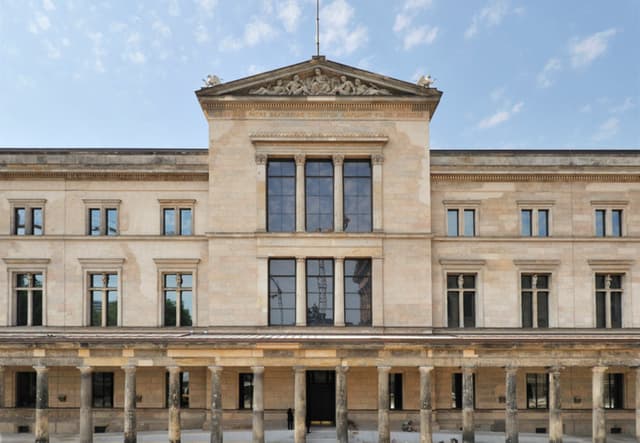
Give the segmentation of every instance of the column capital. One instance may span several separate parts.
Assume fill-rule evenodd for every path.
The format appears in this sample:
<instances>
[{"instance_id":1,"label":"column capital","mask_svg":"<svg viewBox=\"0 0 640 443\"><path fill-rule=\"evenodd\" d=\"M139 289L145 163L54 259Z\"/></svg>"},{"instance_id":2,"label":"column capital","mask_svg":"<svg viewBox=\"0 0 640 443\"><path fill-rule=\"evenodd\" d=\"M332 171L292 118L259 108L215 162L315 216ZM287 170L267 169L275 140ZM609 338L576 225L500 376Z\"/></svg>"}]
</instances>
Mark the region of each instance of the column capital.
<instances>
[{"instance_id":1,"label":"column capital","mask_svg":"<svg viewBox=\"0 0 640 443\"><path fill-rule=\"evenodd\" d=\"M344 162L344 155L342 154L335 154L332 156L333 162L333 164L336 166L341 166Z\"/></svg>"},{"instance_id":2,"label":"column capital","mask_svg":"<svg viewBox=\"0 0 640 443\"><path fill-rule=\"evenodd\" d=\"M304 366L294 366L293 368L294 372L306 372L306 367Z\"/></svg>"},{"instance_id":3,"label":"column capital","mask_svg":"<svg viewBox=\"0 0 640 443\"><path fill-rule=\"evenodd\" d=\"M461 366L462 371L466 373L472 373L476 371L477 367L475 364L465 364Z\"/></svg>"},{"instance_id":4,"label":"column capital","mask_svg":"<svg viewBox=\"0 0 640 443\"><path fill-rule=\"evenodd\" d=\"M38 373L47 373L49 370L49 368L43 365L34 365L33 367L36 371Z\"/></svg>"},{"instance_id":5,"label":"column capital","mask_svg":"<svg viewBox=\"0 0 640 443\"><path fill-rule=\"evenodd\" d=\"M376 154L372 155L372 163L375 165L382 165L384 161L384 155L382 154Z\"/></svg>"},{"instance_id":6,"label":"column capital","mask_svg":"<svg viewBox=\"0 0 640 443\"><path fill-rule=\"evenodd\" d=\"M555 374L559 374L563 368L564 367L557 365L553 365L555 366L551 366L547 367L548 372L551 373Z\"/></svg>"},{"instance_id":7,"label":"column capital","mask_svg":"<svg viewBox=\"0 0 640 443\"><path fill-rule=\"evenodd\" d=\"M296 262L299 263L304 263L306 261L306 257L296 257Z\"/></svg>"},{"instance_id":8,"label":"column capital","mask_svg":"<svg viewBox=\"0 0 640 443\"><path fill-rule=\"evenodd\" d=\"M349 367L345 365L339 365L337 366L336 367L336 372L346 373L348 371Z\"/></svg>"},{"instance_id":9,"label":"column capital","mask_svg":"<svg viewBox=\"0 0 640 443\"><path fill-rule=\"evenodd\" d=\"M170 365L172 366L167 366L166 369L169 373L179 373L181 369L179 366L175 365Z\"/></svg>"},{"instance_id":10,"label":"column capital","mask_svg":"<svg viewBox=\"0 0 640 443\"><path fill-rule=\"evenodd\" d=\"M378 373L379 372L385 373L383 372L389 373L391 369L391 366L377 366Z\"/></svg>"},{"instance_id":11,"label":"column capital","mask_svg":"<svg viewBox=\"0 0 640 443\"><path fill-rule=\"evenodd\" d=\"M423 366L419 366L419 372L422 374L427 374L434 370L434 366L432 365L427 365Z\"/></svg>"},{"instance_id":12,"label":"column capital","mask_svg":"<svg viewBox=\"0 0 640 443\"><path fill-rule=\"evenodd\" d=\"M82 374L90 374L93 372L93 368L94 367L85 365L83 366L78 366L77 368L81 373Z\"/></svg>"},{"instance_id":13,"label":"column capital","mask_svg":"<svg viewBox=\"0 0 640 443\"><path fill-rule=\"evenodd\" d=\"M345 258L346 257L340 256L336 256L338 257L334 257L334 261L337 262L343 262Z\"/></svg>"},{"instance_id":14,"label":"column capital","mask_svg":"<svg viewBox=\"0 0 640 443\"><path fill-rule=\"evenodd\" d=\"M0 365L0 373L3 373L5 370L5 366Z\"/></svg>"},{"instance_id":15,"label":"column capital","mask_svg":"<svg viewBox=\"0 0 640 443\"><path fill-rule=\"evenodd\" d=\"M519 367L515 365L510 365L512 364L505 366L505 372L509 374L516 374L519 369Z\"/></svg>"},{"instance_id":16,"label":"column capital","mask_svg":"<svg viewBox=\"0 0 640 443\"><path fill-rule=\"evenodd\" d=\"M267 162L268 157L267 154L261 153L257 153L255 156L255 161L257 165L265 165Z\"/></svg>"},{"instance_id":17,"label":"column capital","mask_svg":"<svg viewBox=\"0 0 640 443\"><path fill-rule=\"evenodd\" d=\"M137 367L135 366L137 365L133 364L129 363L130 364L126 364L121 367L125 372L126 373L135 372Z\"/></svg>"},{"instance_id":18,"label":"column capital","mask_svg":"<svg viewBox=\"0 0 640 443\"><path fill-rule=\"evenodd\" d=\"M256 374L263 374L264 372L264 366L252 366L251 368L253 373Z\"/></svg>"},{"instance_id":19,"label":"column capital","mask_svg":"<svg viewBox=\"0 0 640 443\"><path fill-rule=\"evenodd\" d=\"M222 366L218 365L212 365L208 366L209 371L210 371L213 373L218 373L222 372L223 368Z\"/></svg>"},{"instance_id":20,"label":"column capital","mask_svg":"<svg viewBox=\"0 0 640 443\"><path fill-rule=\"evenodd\" d=\"M305 154L296 154L294 157L296 165L304 166L306 159L306 158Z\"/></svg>"},{"instance_id":21,"label":"column capital","mask_svg":"<svg viewBox=\"0 0 640 443\"><path fill-rule=\"evenodd\" d=\"M603 366L599 365L600 366L596 366L592 367L592 372L596 373L600 372L602 373L606 372L608 368L607 366Z\"/></svg>"}]
</instances>

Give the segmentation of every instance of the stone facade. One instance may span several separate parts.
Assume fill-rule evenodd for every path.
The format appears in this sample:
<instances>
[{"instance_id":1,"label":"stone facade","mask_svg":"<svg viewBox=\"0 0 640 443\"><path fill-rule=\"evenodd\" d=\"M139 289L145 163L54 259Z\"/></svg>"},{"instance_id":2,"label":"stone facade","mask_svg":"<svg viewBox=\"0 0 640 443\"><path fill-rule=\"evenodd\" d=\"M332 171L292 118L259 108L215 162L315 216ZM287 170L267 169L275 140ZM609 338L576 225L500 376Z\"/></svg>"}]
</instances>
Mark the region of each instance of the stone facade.
<instances>
[{"instance_id":1,"label":"stone facade","mask_svg":"<svg viewBox=\"0 0 640 443\"><path fill-rule=\"evenodd\" d=\"M0 432L16 432L26 426L44 443L50 433L81 433L81 441L91 441L93 430L125 431L125 441L136 441L136 430L167 429L170 441L179 441L181 428L211 428L212 441L221 441L220 429L254 428L254 442L264 440L264 429L285 427L288 408L295 408L295 440L305 441L305 426L323 422L305 414L318 398L312 375L317 371L330 378L330 410L338 441L347 441L350 427L377 429L383 442L409 419L427 443L434 429L463 429L464 441L474 441L474 430L504 431L508 441L517 442L519 432L545 432L551 441L561 441L563 433L594 436L600 442L611 432L640 436L640 317L638 257L640 229L640 153L633 151L442 151L429 149L429 124L442 93L315 57L311 61L196 91L209 127L208 150L3 150L0 154L0 283L0 384ZM274 232L268 225L268 165L278 159L290 160L295 171L295 225L287 232ZM332 164L332 229L306 232L305 164L322 159ZM370 230L345 233L344 163L360 159L370 166ZM333 259L333 317L328 325L312 326L306 288L308 259ZM273 326L271 259L291 259L296 270L292 322ZM358 258L371 265L362 326L351 326L345 262ZM191 277L189 317L183 326L167 326L166 274ZM524 278L545 279L547 304L535 304L536 327L525 327L522 312L527 290ZM109 407L96 407L96 374L107 373L113 382ZM92 235L91 209L96 210L97 233L105 234L106 209L117 209L116 235ZM240 374L252 374L252 404L242 409ZM25 396L24 380L33 380L36 401L31 407L19 407ZM42 287L19 288L18 275L41 275ZM115 305L103 304L99 313L90 292L114 294ZM307 89L288 94L283 88L298 75ZM595 235L598 213L607 220L603 238ZM112 275L115 283L107 292L95 276ZM459 297L459 325L453 326L453 297ZM522 233L527 211L532 211L531 236ZM377 94L350 89L355 80ZM457 211L456 234L451 231L451 211ZM391 377L400 385L391 402ZM181 373L188 373L188 407L184 403L187 391ZM163 235L173 222L179 235ZM541 392L533 393L532 380L539 380Z\"/></svg>"}]
</instances>

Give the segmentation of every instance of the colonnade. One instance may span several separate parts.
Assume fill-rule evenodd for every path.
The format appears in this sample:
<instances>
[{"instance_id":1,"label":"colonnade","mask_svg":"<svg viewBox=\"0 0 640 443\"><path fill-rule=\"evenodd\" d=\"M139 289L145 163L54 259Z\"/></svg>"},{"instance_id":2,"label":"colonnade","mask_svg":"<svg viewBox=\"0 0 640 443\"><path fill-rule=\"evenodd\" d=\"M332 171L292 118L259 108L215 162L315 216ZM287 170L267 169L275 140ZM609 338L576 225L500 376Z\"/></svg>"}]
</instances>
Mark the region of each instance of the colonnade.
<instances>
[{"instance_id":1,"label":"colonnade","mask_svg":"<svg viewBox=\"0 0 640 443\"><path fill-rule=\"evenodd\" d=\"M606 366L592 367L592 442L606 443L606 426L604 400ZM48 366L34 366L36 373L35 443L49 443L48 396ZM420 392L419 397L420 443L432 443L432 374L435 366L419 366ZM81 443L91 443L93 439L92 406L92 368L88 366L78 367L80 374L80 418L79 435ZM505 368L505 442L517 443L519 439L516 378L518 367L509 366ZM560 367L554 366L549 369L549 405L548 420L549 442L562 443L562 410L560 390ZM223 443L222 378L223 366L208 366L211 376L210 402L211 418L210 443ZM340 443L348 443L348 431L347 366L335 366L335 380L336 440ZM136 419L136 365L123 366L125 374L124 401L124 443L133 443L137 442ZM462 443L475 443L473 378L475 366L462 366ZM301 443L306 442L306 398L306 367L296 366L294 370L294 442ZM168 439L170 443L179 443L181 438L180 409L180 366L169 366L168 419ZM253 443L265 443L264 420L264 366L253 366L253 398L252 425ZM378 366L378 431L380 443L390 443L389 396L389 374L392 366ZM635 398L636 437L640 442L640 367L636 367ZM0 407L4 407L4 368L0 366Z\"/></svg>"}]
</instances>

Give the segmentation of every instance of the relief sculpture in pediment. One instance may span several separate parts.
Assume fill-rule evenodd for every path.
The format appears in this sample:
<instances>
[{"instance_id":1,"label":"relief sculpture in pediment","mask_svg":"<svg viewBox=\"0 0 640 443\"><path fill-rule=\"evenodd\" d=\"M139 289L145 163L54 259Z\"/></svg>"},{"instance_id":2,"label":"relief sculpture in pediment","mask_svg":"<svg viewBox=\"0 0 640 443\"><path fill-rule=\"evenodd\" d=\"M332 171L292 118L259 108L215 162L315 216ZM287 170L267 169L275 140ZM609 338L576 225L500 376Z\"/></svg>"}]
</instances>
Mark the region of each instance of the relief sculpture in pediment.
<instances>
[{"instance_id":1,"label":"relief sculpture in pediment","mask_svg":"<svg viewBox=\"0 0 640 443\"><path fill-rule=\"evenodd\" d=\"M281 79L277 80L276 83L250 90L249 94L253 95L276 96L321 96L325 95L360 96L391 95L391 92L386 89L380 88L372 84L366 84L357 78L350 80L345 75L335 76L328 76L324 74L320 68L314 68L314 75L302 80L298 74L287 80Z\"/></svg>"}]
</instances>

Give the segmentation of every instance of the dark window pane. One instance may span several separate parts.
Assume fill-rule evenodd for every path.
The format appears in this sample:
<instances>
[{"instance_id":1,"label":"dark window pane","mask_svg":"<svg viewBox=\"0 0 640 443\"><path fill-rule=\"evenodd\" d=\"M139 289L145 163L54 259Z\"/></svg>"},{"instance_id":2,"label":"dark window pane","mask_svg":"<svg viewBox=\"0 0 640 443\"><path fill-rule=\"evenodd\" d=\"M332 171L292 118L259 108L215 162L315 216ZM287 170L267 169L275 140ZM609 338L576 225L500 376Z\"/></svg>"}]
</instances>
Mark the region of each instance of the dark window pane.
<instances>
[{"instance_id":1,"label":"dark window pane","mask_svg":"<svg viewBox=\"0 0 640 443\"><path fill-rule=\"evenodd\" d=\"M369 161L345 161L344 166L344 220L343 227L346 232L370 232L372 224L372 210L371 201L372 197L371 186L371 166Z\"/></svg>"},{"instance_id":2,"label":"dark window pane","mask_svg":"<svg viewBox=\"0 0 640 443\"><path fill-rule=\"evenodd\" d=\"M91 326L102 326L102 301L103 291L91 291Z\"/></svg>"},{"instance_id":3,"label":"dark window pane","mask_svg":"<svg viewBox=\"0 0 640 443\"><path fill-rule=\"evenodd\" d=\"M545 328L549 326L549 322L548 317L549 319L548 308L548 292L538 292L537 297L537 304L538 302L537 308L538 312L537 313L537 326L540 328Z\"/></svg>"},{"instance_id":4,"label":"dark window pane","mask_svg":"<svg viewBox=\"0 0 640 443\"><path fill-rule=\"evenodd\" d=\"M527 408L532 409L546 409L548 406L548 374L543 374L535 373L526 375L526 384Z\"/></svg>"},{"instance_id":5,"label":"dark window pane","mask_svg":"<svg viewBox=\"0 0 640 443\"><path fill-rule=\"evenodd\" d=\"M177 288L177 274L165 274L164 277L164 284L165 288Z\"/></svg>"},{"instance_id":6,"label":"dark window pane","mask_svg":"<svg viewBox=\"0 0 640 443\"><path fill-rule=\"evenodd\" d=\"M32 211L32 235L43 235L43 213L41 208L32 208L31 213Z\"/></svg>"},{"instance_id":7,"label":"dark window pane","mask_svg":"<svg viewBox=\"0 0 640 443\"><path fill-rule=\"evenodd\" d=\"M163 235L177 235L176 224L176 218L175 209L167 208L163 210Z\"/></svg>"},{"instance_id":8,"label":"dark window pane","mask_svg":"<svg viewBox=\"0 0 640 443\"><path fill-rule=\"evenodd\" d=\"M190 386L190 376L189 372L180 372L180 408L189 408L189 402L190 394L189 396Z\"/></svg>"},{"instance_id":9,"label":"dark window pane","mask_svg":"<svg viewBox=\"0 0 640 443\"><path fill-rule=\"evenodd\" d=\"M164 304L164 326L177 326L177 319L176 315L177 309L177 295L175 291L165 291Z\"/></svg>"},{"instance_id":10,"label":"dark window pane","mask_svg":"<svg viewBox=\"0 0 640 443\"><path fill-rule=\"evenodd\" d=\"M296 285L295 260L291 259L271 259L269 262L269 325L291 325L295 324L295 301Z\"/></svg>"},{"instance_id":11,"label":"dark window pane","mask_svg":"<svg viewBox=\"0 0 640 443\"><path fill-rule=\"evenodd\" d=\"M532 236L532 210L527 209L525 210L521 210L521 236Z\"/></svg>"},{"instance_id":12,"label":"dark window pane","mask_svg":"<svg viewBox=\"0 0 640 443\"><path fill-rule=\"evenodd\" d=\"M605 210L596 210L595 213L595 235L599 237L604 237L606 232L605 217Z\"/></svg>"},{"instance_id":13,"label":"dark window pane","mask_svg":"<svg viewBox=\"0 0 640 443\"><path fill-rule=\"evenodd\" d=\"M462 375L463 374L459 373L452 374L451 393L451 397L452 403L451 405L453 409L462 409Z\"/></svg>"},{"instance_id":14,"label":"dark window pane","mask_svg":"<svg viewBox=\"0 0 640 443\"><path fill-rule=\"evenodd\" d=\"M596 279L596 288L599 289L605 289L605 275L603 274L596 274L595 281Z\"/></svg>"},{"instance_id":15,"label":"dark window pane","mask_svg":"<svg viewBox=\"0 0 640 443\"><path fill-rule=\"evenodd\" d=\"M28 291L24 290L17 290L16 311L16 325L20 326L24 326L28 324Z\"/></svg>"},{"instance_id":16,"label":"dark window pane","mask_svg":"<svg viewBox=\"0 0 640 443\"><path fill-rule=\"evenodd\" d=\"M253 389L253 374L241 373L239 376L239 409L252 409Z\"/></svg>"},{"instance_id":17,"label":"dark window pane","mask_svg":"<svg viewBox=\"0 0 640 443\"><path fill-rule=\"evenodd\" d=\"M107 277L107 287L112 288L117 288L118 284L118 275L116 274L108 274Z\"/></svg>"},{"instance_id":18,"label":"dark window pane","mask_svg":"<svg viewBox=\"0 0 640 443\"><path fill-rule=\"evenodd\" d=\"M36 290L31 292L33 297L32 304L32 326L41 326L43 321L43 306L42 291Z\"/></svg>"},{"instance_id":19,"label":"dark window pane","mask_svg":"<svg viewBox=\"0 0 640 443\"><path fill-rule=\"evenodd\" d=\"M521 277L521 288L524 289L529 289L533 288L532 278L532 274L522 274Z\"/></svg>"},{"instance_id":20,"label":"dark window pane","mask_svg":"<svg viewBox=\"0 0 640 443\"><path fill-rule=\"evenodd\" d=\"M622 275L618 274L619 275L610 275L610 288L613 289L621 289L622 287Z\"/></svg>"},{"instance_id":21,"label":"dark window pane","mask_svg":"<svg viewBox=\"0 0 640 443\"><path fill-rule=\"evenodd\" d=\"M474 289L475 287L475 275L468 274L464 274L466 275L463 275L463 285L462 287L466 289Z\"/></svg>"},{"instance_id":22,"label":"dark window pane","mask_svg":"<svg viewBox=\"0 0 640 443\"><path fill-rule=\"evenodd\" d=\"M403 410L403 393L402 374L396 373L394 374L389 374L389 408L392 410Z\"/></svg>"},{"instance_id":23,"label":"dark window pane","mask_svg":"<svg viewBox=\"0 0 640 443\"><path fill-rule=\"evenodd\" d=\"M28 288L30 285L30 274L17 274L16 278L17 282L17 287L22 288Z\"/></svg>"},{"instance_id":24,"label":"dark window pane","mask_svg":"<svg viewBox=\"0 0 640 443\"><path fill-rule=\"evenodd\" d=\"M116 208L111 208L107 209L106 208L107 230L106 234L110 236L117 235L118 231L118 212Z\"/></svg>"},{"instance_id":25,"label":"dark window pane","mask_svg":"<svg viewBox=\"0 0 640 443\"><path fill-rule=\"evenodd\" d=\"M536 288L541 289L548 289L549 285L549 275L541 274L537 274L536 284Z\"/></svg>"},{"instance_id":26,"label":"dark window pane","mask_svg":"<svg viewBox=\"0 0 640 443\"><path fill-rule=\"evenodd\" d=\"M192 226L193 222L192 217L192 210L187 208L182 208L184 209L180 209L180 235L192 235Z\"/></svg>"},{"instance_id":27,"label":"dark window pane","mask_svg":"<svg viewBox=\"0 0 640 443\"><path fill-rule=\"evenodd\" d=\"M448 320L447 325L449 327L457 328L460 326L459 317L459 293L456 291L449 291L447 294L447 316Z\"/></svg>"},{"instance_id":28,"label":"dark window pane","mask_svg":"<svg viewBox=\"0 0 640 443\"><path fill-rule=\"evenodd\" d=\"M36 400L36 372L16 372L16 385L15 389L16 395L16 407L21 408L34 408Z\"/></svg>"},{"instance_id":29,"label":"dark window pane","mask_svg":"<svg viewBox=\"0 0 640 443\"><path fill-rule=\"evenodd\" d=\"M596 294L596 328L606 328L606 319L605 302L606 292L597 291Z\"/></svg>"},{"instance_id":30,"label":"dark window pane","mask_svg":"<svg viewBox=\"0 0 640 443\"><path fill-rule=\"evenodd\" d=\"M306 199L306 230L309 232L324 232L333 230L333 166L331 162L325 161L307 161L305 165L306 177L305 175Z\"/></svg>"},{"instance_id":31,"label":"dark window pane","mask_svg":"<svg viewBox=\"0 0 640 443\"><path fill-rule=\"evenodd\" d=\"M108 291L107 296L107 322L106 326L117 326L117 312L118 314L117 305L117 291Z\"/></svg>"},{"instance_id":32,"label":"dark window pane","mask_svg":"<svg viewBox=\"0 0 640 443\"><path fill-rule=\"evenodd\" d=\"M459 224L458 223L458 210L454 209L448 209L447 212L447 236L459 236L458 228Z\"/></svg>"},{"instance_id":33,"label":"dark window pane","mask_svg":"<svg viewBox=\"0 0 640 443\"><path fill-rule=\"evenodd\" d=\"M620 373L605 373L604 388L604 407L608 409L622 409L624 406L623 402L624 398L624 374Z\"/></svg>"},{"instance_id":34,"label":"dark window pane","mask_svg":"<svg viewBox=\"0 0 640 443\"><path fill-rule=\"evenodd\" d=\"M611 305L611 328L622 328L622 296L621 292L611 292L610 296L612 297L610 301Z\"/></svg>"},{"instance_id":35,"label":"dark window pane","mask_svg":"<svg viewBox=\"0 0 640 443\"><path fill-rule=\"evenodd\" d=\"M529 291L523 291L522 294L522 326L525 328L529 328L533 327L533 316L532 293Z\"/></svg>"},{"instance_id":36,"label":"dark window pane","mask_svg":"<svg viewBox=\"0 0 640 443\"><path fill-rule=\"evenodd\" d=\"M448 274L447 277L447 288L450 289L457 289L458 287L458 275L456 274Z\"/></svg>"},{"instance_id":37,"label":"dark window pane","mask_svg":"<svg viewBox=\"0 0 640 443\"><path fill-rule=\"evenodd\" d=\"M538 210L538 236L545 237L549 235L549 210Z\"/></svg>"},{"instance_id":38,"label":"dark window pane","mask_svg":"<svg viewBox=\"0 0 640 443\"><path fill-rule=\"evenodd\" d=\"M180 322L181 326L192 326L193 322L193 304L192 295L191 291L183 291L181 294L180 318Z\"/></svg>"},{"instance_id":39,"label":"dark window pane","mask_svg":"<svg viewBox=\"0 0 640 443\"><path fill-rule=\"evenodd\" d=\"M464 291L464 304L463 308L464 322L464 328L475 327L475 293L471 291Z\"/></svg>"},{"instance_id":40,"label":"dark window pane","mask_svg":"<svg viewBox=\"0 0 640 443\"><path fill-rule=\"evenodd\" d=\"M113 408L113 373L109 372L97 372L92 374L92 383L93 407L98 408Z\"/></svg>"},{"instance_id":41,"label":"dark window pane","mask_svg":"<svg viewBox=\"0 0 640 443\"><path fill-rule=\"evenodd\" d=\"M26 212L25 208L15 208L15 235L26 235Z\"/></svg>"},{"instance_id":42,"label":"dark window pane","mask_svg":"<svg viewBox=\"0 0 640 443\"><path fill-rule=\"evenodd\" d=\"M372 306L371 263L371 259L344 259L344 269L345 315L345 323L349 326L370 326L372 321Z\"/></svg>"},{"instance_id":43,"label":"dark window pane","mask_svg":"<svg viewBox=\"0 0 640 443\"><path fill-rule=\"evenodd\" d=\"M469 209L465 209L463 212L464 218L463 223L464 221L464 236L475 236L475 210Z\"/></svg>"},{"instance_id":44,"label":"dark window pane","mask_svg":"<svg viewBox=\"0 0 640 443\"><path fill-rule=\"evenodd\" d=\"M89 210L89 234L92 236L99 236L101 233L101 213L100 209L93 208Z\"/></svg>"},{"instance_id":45,"label":"dark window pane","mask_svg":"<svg viewBox=\"0 0 640 443\"><path fill-rule=\"evenodd\" d=\"M329 259L308 259L306 262L307 270L306 274L307 308L307 325L311 326L316 325L333 325L333 308L334 290L333 271L334 269L333 260Z\"/></svg>"},{"instance_id":46,"label":"dark window pane","mask_svg":"<svg viewBox=\"0 0 640 443\"><path fill-rule=\"evenodd\" d=\"M91 274L91 287L96 288L104 287L105 285L104 278L103 274Z\"/></svg>"},{"instance_id":47,"label":"dark window pane","mask_svg":"<svg viewBox=\"0 0 640 443\"><path fill-rule=\"evenodd\" d=\"M611 235L614 236L618 236L616 237L622 236L622 210L613 210L611 211L612 219L612 230Z\"/></svg>"}]
</instances>

